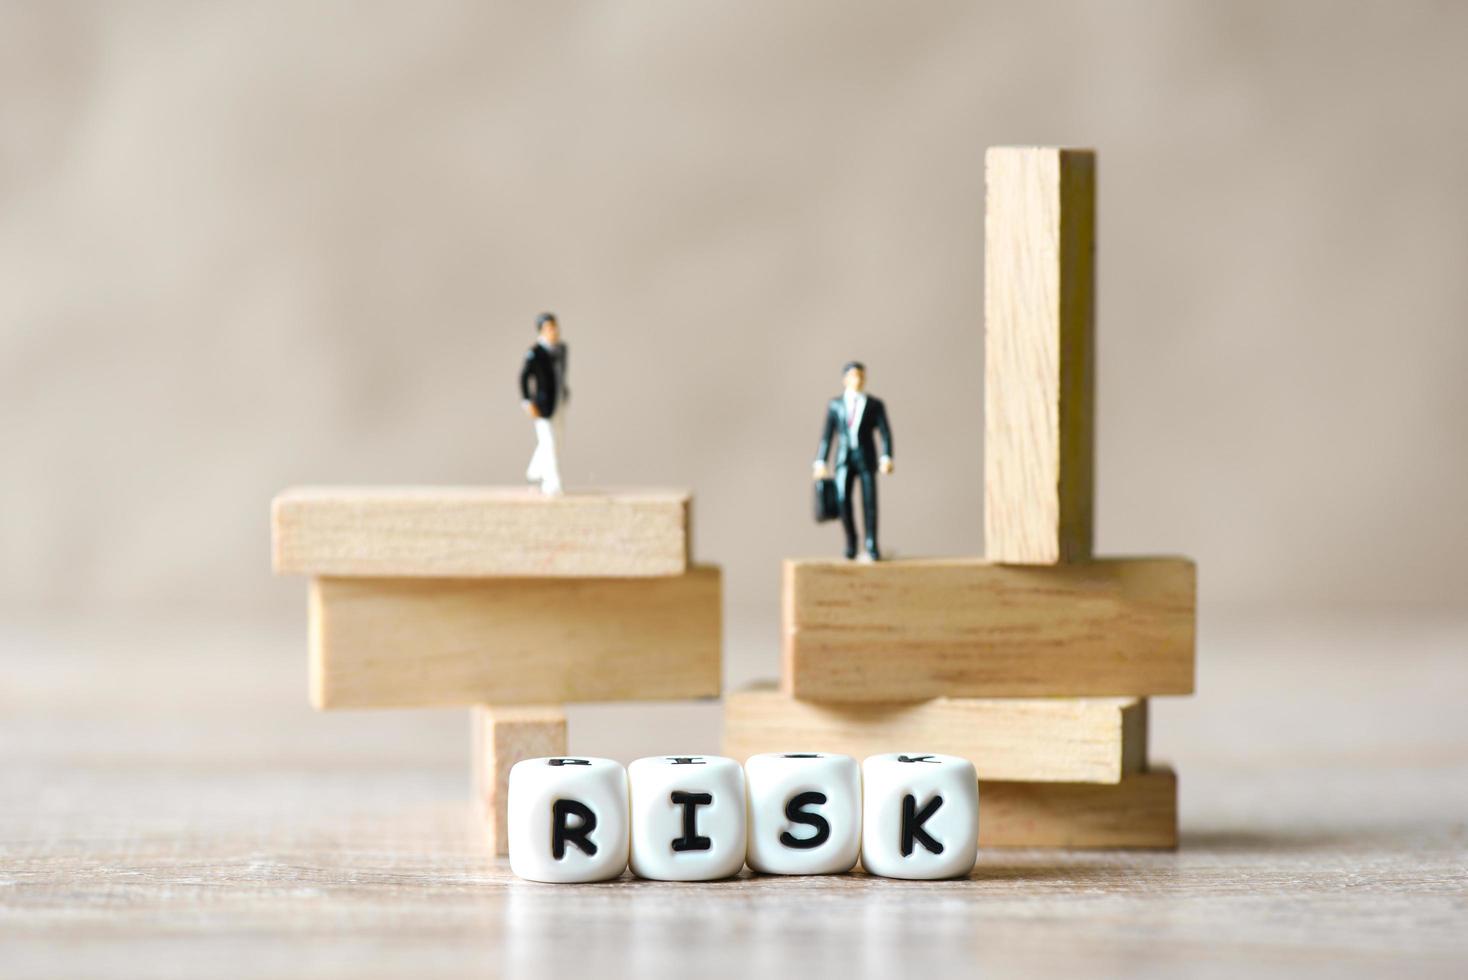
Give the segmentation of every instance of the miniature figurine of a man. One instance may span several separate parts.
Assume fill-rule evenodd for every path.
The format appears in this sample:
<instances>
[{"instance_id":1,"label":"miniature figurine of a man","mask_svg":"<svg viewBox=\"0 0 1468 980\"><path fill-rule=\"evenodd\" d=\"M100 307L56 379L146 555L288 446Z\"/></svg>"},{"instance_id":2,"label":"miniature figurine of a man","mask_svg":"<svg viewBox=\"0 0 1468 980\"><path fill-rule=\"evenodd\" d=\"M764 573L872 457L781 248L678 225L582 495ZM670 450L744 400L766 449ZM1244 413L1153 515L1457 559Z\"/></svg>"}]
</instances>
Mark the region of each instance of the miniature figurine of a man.
<instances>
[{"instance_id":1,"label":"miniature figurine of a man","mask_svg":"<svg viewBox=\"0 0 1468 980\"><path fill-rule=\"evenodd\" d=\"M861 362L852 361L843 366L844 393L829 401L823 432L812 471L816 480L831 478L828 460L833 442L835 446L835 484L846 541L845 558L850 559L857 557L857 539L852 496L855 484L860 480L865 532L863 561L877 561L880 557L877 539L877 473L893 473L893 441L885 406L881 400L865 393L866 368ZM876 449L876 433L881 437L883 449L879 457Z\"/></svg>"},{"instance_id":2,"label":"miniature figurine of a man","mask_svg":"<svg viewBox=\"0 0 1468 980\"><path fill-rule=\"evenodd\" d=\"M523 408L534 421L536 447L526 472L527 481L539 482L542 493L553 496L562 493L558 449L563 443L565 406L569 399L569 391L566 385L567 369L567 346L560 341L558 322L553 313L545 312L536 318L537 341L525 355L519 381Z\"/></svg>"}]
</instances>

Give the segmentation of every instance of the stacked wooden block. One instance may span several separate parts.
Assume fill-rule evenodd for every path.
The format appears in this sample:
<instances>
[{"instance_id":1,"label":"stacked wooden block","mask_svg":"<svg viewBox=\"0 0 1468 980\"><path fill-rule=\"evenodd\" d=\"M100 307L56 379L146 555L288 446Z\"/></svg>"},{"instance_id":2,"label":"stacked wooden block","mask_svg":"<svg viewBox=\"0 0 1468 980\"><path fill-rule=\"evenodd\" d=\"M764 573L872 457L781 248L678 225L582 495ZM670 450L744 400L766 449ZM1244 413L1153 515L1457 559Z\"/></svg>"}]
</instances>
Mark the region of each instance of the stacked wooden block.
<instances>
[{"instance_id":1,"label":"stacked wooden block","mask_svg":"<svg viewBox=\"0 0 1468 980\"><path fill-rule=\"evenodd\" d=\"M715 698L721 691L721 578L719 568L689 564L689 493L652 490L604 491L547 497L523 488L319 488L288 489L273 501L275 571L311 575L309 613L311 701L320 709L472 705L476 778L498 854L505 853L503 792L509 766L523 757L566 754L566 727L561 705L567 702Z\"/></svg>"},{"instance_id":2,"label":"stacked wooden block","mask_svg":"<svg viewBox=\"0 0 1468 980\"><path fill-rule=\"evenodd\" d=\"M987 157L986 299L985 535L988 558L881 562L787 561L784 567L782 689L738 692L726 700L726 753L736 758L793 748L862 756L895 750L959 755L975 762L980 782L980 846L1173 847L1177 838L1177 786L1174 772L1148 764L1146 697L1193 692L1196 588L1194 563L1184 558L1093 558L1095 160L1090 151L997 147Z\"/></svg>"},{"instance_id":3,"label":"stacked wooden block","mask_svg":"<svg viewBox=\"0 0 1468 980\"><path fill-rule=\"evenodd\" d=\"M1095 160L1090 151L1000 147L987 158L985 520L988 558L883 562L787 561L783 569L782 686L733 694L726 701L726 753L736 758L795 749L867 756L891 752L941 753L972 760L981 784L980 846L1171 847L1177 842L1177 781L1172 771L1148 764L1147 697L1193 692L1196 570L1187 558L1093 558ZM311 694L317 708L474 706L475 781L498 853L505 853L505 793L509 767L523 758L566 754L565 702L714 697L721 691L719 569L689 564L689 495L674 491L606 491L547 498L524 488L308 488L284 492L274 502L275 570L310 575Z\"/></svg>"}]
</instances>

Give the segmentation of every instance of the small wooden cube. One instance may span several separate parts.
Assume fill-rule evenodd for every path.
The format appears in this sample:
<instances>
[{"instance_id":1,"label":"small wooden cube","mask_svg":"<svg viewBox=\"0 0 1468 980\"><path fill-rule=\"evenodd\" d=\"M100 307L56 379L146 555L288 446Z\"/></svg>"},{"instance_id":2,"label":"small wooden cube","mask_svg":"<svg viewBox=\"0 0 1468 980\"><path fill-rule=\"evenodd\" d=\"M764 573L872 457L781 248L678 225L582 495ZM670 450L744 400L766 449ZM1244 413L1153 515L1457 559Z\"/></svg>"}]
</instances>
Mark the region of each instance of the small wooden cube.
<instances>
[{"instance_id":1,"label":"small wooden cube","mask_svg":"<svg viewBox=\"0 0 1468 980\"><path fill-rule=\"evenodd\" d=\"M508 855L508 835L507 812L509 772L516 763L530 758L566 756L567 750L567 720L560 706L476 706L471 713L472 735L472 776L475 797L486 823L486 829L496 855Z\"/></svg>"}]
</instances>

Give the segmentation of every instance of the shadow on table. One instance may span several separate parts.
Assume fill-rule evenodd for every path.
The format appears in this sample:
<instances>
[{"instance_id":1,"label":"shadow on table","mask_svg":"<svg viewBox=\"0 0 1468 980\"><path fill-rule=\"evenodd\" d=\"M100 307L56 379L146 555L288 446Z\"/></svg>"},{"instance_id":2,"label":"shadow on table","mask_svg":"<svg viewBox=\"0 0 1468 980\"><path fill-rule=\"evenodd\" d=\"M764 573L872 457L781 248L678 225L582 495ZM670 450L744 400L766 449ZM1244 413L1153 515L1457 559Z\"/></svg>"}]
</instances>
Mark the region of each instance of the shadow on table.
<instances>
[{"instance_id":1,"label":"shadow on table","mask_svg":"<svg viewBox=\"0 0 1468 980\"><path fill-rule=\"evenodd\" d=\"M1395 850L1404 847L1404 839L1421 841L1441 836L1452 829L1446 826L1436 825L1414 828L1390 827L1336 828L1313 830L1264 830L1249 828L1208 830L1181 833L1179 853L1217 854L1224 855L1296 855L1357 850L1365 848ZM1410 832L1404 838L1404 828Z\"/></svg>"},{"instance_id":2,"label":"shadow on table","mask_svg":"<svg viewBox=\"0 0 1468 980\"><path fill-rule=\"evenodd\" d=\"M1099 862L1070 861L1052 864L1037 861L1033 863L999 864L980 863L965 880L976 882L1004 883L1019 882L1071 881L1123 875L1129 872L1121 866Z\"/></svg>"}]
</instances>

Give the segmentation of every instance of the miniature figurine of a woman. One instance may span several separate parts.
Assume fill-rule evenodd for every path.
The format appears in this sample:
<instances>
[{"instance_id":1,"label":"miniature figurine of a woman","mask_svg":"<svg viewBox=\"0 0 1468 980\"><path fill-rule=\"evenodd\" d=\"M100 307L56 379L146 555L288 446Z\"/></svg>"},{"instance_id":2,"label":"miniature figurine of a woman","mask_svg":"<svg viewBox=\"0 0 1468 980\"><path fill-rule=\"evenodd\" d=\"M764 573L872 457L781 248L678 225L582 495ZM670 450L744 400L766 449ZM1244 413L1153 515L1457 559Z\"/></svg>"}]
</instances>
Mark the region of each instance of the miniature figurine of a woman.
<instances>
[{"instance_id":1,"label":"miniature figurine of a woman","mask_svg":"<svg viewBox=\"0 0 1468 980\"><path fill-rule=\"evenodd\" d=\"M534 422L536 447L526 472L527 481L539 483L542 494L559 495L562 491L558 451L563 442L565 406L569 399L569 391L566 385L567 369L567 346L561 342L557 319L553 313L546 312L539 315L536 320L537 342L525 355L519 381L523 407Z\"/></svg>"},{"instance_id":2,"label":"miniature figurine of a woman","mask_svg":"<svg viewBox=\"0 0 1468 980\"><path fill-rule=\"evenodd\" d=\"M860 480L865 531L865 551L861 560L874 562L880 558L877 540L877 473L893 473L893 446L891 430L883 401L865 393L866 366L853 360L843 367L844 392L828 402L824 427L813 469L814 479L830 479L828 460L833 441L835 445L835 484L846 541L845 558L857 557L857 541L852 496L855 483ZM876 450L876 433L881 435L883 450L879 457Z\"/></svg>"}]
</instances>

